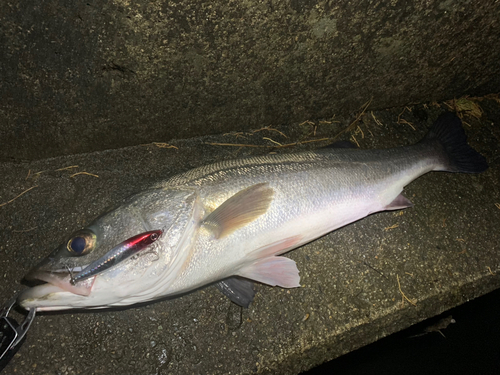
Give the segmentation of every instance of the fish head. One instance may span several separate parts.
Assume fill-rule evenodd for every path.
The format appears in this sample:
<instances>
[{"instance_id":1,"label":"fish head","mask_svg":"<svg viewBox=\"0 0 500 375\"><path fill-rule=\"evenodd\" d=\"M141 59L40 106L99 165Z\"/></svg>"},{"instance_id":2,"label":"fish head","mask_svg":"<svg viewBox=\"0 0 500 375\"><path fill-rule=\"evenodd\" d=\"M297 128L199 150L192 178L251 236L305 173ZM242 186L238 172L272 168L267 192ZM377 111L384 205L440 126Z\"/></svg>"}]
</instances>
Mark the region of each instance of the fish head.
<instances>
[{"instance_id":1,"label":"fish head","mask_svg":"<svg viewBox=\"0 0 500 375\"><path fill-rule=\"evenodd\" d=\"M18 298L19 305L27 309L35 307L38 311L61 310L75 308L98 308L128 305L158 298L172 280L171 268L180 253L189 245L191 233L199 222L196 195L193 191L157 189L136 195L130 198L117 208L103 215L86 227L73 233L59 246L40 262L26 275L25 279L45 282L22 292ZM96 261L104 257L111 249L135 236L148 231L156 231L160 234L159 238L142 250L112 267L81 281L74 282L74 276Z\"/></svg>"}]
</instances>

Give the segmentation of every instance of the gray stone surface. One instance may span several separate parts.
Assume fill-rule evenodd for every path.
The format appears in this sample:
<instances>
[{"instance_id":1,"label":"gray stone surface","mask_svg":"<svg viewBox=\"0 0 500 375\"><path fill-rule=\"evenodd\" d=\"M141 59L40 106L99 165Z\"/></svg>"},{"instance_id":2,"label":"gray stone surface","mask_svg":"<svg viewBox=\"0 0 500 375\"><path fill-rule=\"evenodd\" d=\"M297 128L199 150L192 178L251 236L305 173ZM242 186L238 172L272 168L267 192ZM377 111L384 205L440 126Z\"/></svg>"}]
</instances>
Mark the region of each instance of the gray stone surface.
<instances>
[{"instance_id":1,"label":"gray stone surface","mask_svg":"<svg viewBox=\"0 0 500 375\"><path fill-rule=\"evenodd\" d=\"M9 374L294 374L350 351L500 287L500 208L500 152L500 105L493 100L479 102L486 112L481 121L466 117L470 143L487 157L491 169L480 175L432 173L419 178L404 190L416 207L402 211L379 213L336 231L286 255L295 260L301 273L302 288L287 290L259 285L256 299L249 309L239 309L212 287L175 299L122 310L41 314L37 316L23 346L4 370ZM318 123L281 129L289 138L269 129L251 134L234 134L175 141L176 149L151 145L62 157L26 163L1 162L0 207L0 297L4 302L24 287L20 278L35 264L71 233L123 198L177 172L218 160L268 152L287 152L316 147L327 142L308 143L289 149L217 146L206 144L212 142L272 145L265 137L281 143L319 139L342 129L349 123ZM345 134L364 148L387 147L413 143L421 138L439 109L414 107L412 112L397 110L366 113L353 131ZM397 277L403 292L416 304L402 303ZM34 186L32 190L12 201L19 193ZM83 174L70 177L76 172L88 172L100 177Z\"/></svg>"},{"instance_id":2,"label":"gray stone surface","mask_svg":"<svg viewBox=\"0 0 500 375\"><path fill-rule=\"evenodd\" d=\"M273 126L349 113L373 97L372 109L453 98L468 93L484 94L496 90L500 82L500 3L494 0L472 1L468 0L366 1L265 1L134 1L2 0L0 4L0 108L1 160L33 159L100 150L254 128L269 125Z\"/></svg>"}]
</instances>

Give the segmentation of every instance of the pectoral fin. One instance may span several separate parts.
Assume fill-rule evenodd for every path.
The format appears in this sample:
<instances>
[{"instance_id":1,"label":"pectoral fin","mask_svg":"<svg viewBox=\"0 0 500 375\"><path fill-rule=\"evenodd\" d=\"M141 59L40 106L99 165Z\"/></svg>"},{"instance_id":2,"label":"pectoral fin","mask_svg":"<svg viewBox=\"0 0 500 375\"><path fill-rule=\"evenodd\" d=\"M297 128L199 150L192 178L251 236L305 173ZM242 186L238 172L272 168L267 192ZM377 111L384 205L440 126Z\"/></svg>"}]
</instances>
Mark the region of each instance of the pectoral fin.
<instances>
[{"instance_id":1,"label":"pectoral fin","mask_svg":"<svg viewBox=\"0 0 500 375\"><path fill-rule=\"evenodd\" d=\"M230 234L236 230L250 223L255 220L260 216L266 213L272 201L274 193L273 189L266 183L259 183L243 190L234 195L223 203L215 210L204 219L202 225L213 233L216 238L221 238Z\"/></svg>"},{"instance_id":2,"label":"pectoral fin","mask_svg":"<svg viewBox=\"0 0 500 375\"><path fill-rule=\"evenodd\" d=\"M254 283L249 280L241 278L236 277L232 277L221 281L215 284L218 289L227 297L233 302L240 306L247 308L253 300L254 296L255 296Z\"/></svg>"},{"instance_id":3,"label":"pectoral fin","mask_svg":"<svg viewBox=\"0 0 500 375\"><path fill-rule=\"evenodd\" d=\"M240 276L272 286L279 286L285 288L300 287L300 276L295 262L289 258L278 256L273 256L266 258L257 260L257 261L241 269L238 273Z\"/></svg>"}]
</instances>

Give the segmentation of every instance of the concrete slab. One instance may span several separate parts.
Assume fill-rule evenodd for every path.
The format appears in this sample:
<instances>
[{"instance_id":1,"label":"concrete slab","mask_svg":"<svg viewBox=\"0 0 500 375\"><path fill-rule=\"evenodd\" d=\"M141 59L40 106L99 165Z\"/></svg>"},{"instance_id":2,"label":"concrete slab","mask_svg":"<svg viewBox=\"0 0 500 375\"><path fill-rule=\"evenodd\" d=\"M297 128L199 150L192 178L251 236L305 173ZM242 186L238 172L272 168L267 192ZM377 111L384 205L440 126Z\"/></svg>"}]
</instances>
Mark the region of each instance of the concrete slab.
<instances>
[{"instance_id":1,"label":"concrete slab","mask_svg":"<svg viewBox=\"0 0 500 375\"><path fill-rule=\"evenodd\" d=\"M352 112L373 96L372 108L377 109L435 100L443 100L468 94L483 95L497 89L500 85L500 27L500 2L493 0L475 1L472 7L469 1L420 0L416 1L367 0L335 1L311 0L261 1L193 0L157 1L143 0L83 1L49 0L42 7L38 0L11 1L3 0L0 4L0 131L2 138L0 160L37 159L137 145L161 138L168 140L245 130L269 125L284 124ZM21 137L26 147L14 146Z\"/></svg>"},{"instance_id":2,"label":"concrete slab","mask_svg":"<svg viewBox=\"0 0 500 375\"><path fill-rule=\"evenodd\" d=\"M296 261L301 272L302 288L288 290L259 285L256 299L249 309L242 309L233 304L212 287L179 298L121 310L38 314L24 344L4 370L8 374L287 374L298 373L500 287L500 211L499 104L492 100L479 103L486 112L481 121L466 117L470 143L488 158L491 169L480 175L433 173L423 176L405 189L405 194L416 206L405 211L379 213L341 229L287 255ZM24 287L20 279L32 266L74 231L122 199L176 173L217 160L269 152L289 152L325 145L326 141L304 143L293 148L237 147L207 144L212 142L274 145L271 141L285 143L315 140L337 133L350 122L317 122L278 129L289 138L273 130L173 141L174 149L161 144L61 157L26 163L2 163L0 191L0 241L1 299L7 300ZM365 114L345 138L352 137L364 148L387 147L412 143L421 139L440 108L418 106L401 114L402 108ZM27 193L13 200L18 194L32 187ZM403 300L402 291L411 302Z\"/></svg>"}]
</instances>

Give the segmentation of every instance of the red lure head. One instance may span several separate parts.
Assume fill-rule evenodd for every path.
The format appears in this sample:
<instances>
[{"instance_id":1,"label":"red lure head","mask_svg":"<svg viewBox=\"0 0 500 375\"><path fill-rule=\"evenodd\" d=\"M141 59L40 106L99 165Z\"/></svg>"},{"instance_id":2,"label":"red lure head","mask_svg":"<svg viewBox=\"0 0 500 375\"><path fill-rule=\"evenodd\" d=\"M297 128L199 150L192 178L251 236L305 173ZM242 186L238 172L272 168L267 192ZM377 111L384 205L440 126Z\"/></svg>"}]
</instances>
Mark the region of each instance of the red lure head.
<instances>
[{"instance_id":1,"label":"red lure head","mask_svg":"<svg viewBox=\"0 0 500 375\"><path fill-rule=\"evenodd\" d=\"M141 248L141 249L146 247L153 243L154 242L159 239L163 232L160 230L155 230L153 231L148 231L130 238L128 240L124 241L123 245L126 245L130 247L137 246Z\"/></svg>"}]
</instances>

